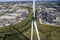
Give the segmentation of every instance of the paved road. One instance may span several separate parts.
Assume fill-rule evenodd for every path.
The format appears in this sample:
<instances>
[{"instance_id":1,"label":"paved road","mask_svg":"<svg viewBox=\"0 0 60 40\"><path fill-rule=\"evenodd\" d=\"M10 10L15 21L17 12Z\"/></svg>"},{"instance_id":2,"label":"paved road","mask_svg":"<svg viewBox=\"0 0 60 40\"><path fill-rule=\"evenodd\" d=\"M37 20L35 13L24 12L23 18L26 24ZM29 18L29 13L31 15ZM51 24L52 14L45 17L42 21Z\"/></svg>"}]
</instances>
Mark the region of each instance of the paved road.
<instances>
[{"instance_id":1,"label":"paved road","mask_svg":"<svg viewBox=\"0 0 60 40\"><path fill-rule=\"evenodd\" d=\"M38 40L40 40L40 38L37 26L36 21L34 21L34 26L36 30Z\"/></svg>"}]
</instances>

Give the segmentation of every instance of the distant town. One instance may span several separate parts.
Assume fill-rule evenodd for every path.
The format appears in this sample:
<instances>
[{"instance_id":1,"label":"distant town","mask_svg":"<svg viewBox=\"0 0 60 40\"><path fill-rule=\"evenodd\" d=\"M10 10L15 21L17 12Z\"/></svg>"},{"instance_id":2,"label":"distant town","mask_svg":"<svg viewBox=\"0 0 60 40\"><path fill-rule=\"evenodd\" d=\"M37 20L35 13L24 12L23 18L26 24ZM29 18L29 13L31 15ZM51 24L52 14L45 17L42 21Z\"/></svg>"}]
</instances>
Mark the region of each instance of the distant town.
<instances>
[{"instance_id":1,"label":"distant town","mask_svg":"<svg viewBox=\"0 0 60 40\"><path fill-rule=\"evenodd\" d=\"M60 7L57 2L38 2L40 3L36 2L36 18L39 18L41 24L53 25L57 26L55 25L60 25Z\"/></svg>"},{"instance_id":2,"label":"distant town","mask_svg":"<svg viewBox=\"0 0 60 40\"><path fill-rule=\"evenodd\" d=\"M32 2L4 2L2 3L1 1L0 6L0 27L9 25L15 23L16 23L22 20L27 17L29 13L28 9L24 8L21 8L21 6L27 7L31 7L32 9Z\"/></svg>"}]
</instances>

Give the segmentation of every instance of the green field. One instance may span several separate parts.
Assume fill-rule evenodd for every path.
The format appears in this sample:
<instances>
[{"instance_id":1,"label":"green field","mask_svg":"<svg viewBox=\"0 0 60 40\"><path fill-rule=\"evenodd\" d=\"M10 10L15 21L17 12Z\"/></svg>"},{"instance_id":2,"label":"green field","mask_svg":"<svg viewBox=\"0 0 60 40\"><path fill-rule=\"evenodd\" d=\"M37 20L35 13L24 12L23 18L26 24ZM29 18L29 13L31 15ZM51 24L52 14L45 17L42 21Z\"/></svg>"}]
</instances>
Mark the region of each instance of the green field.
<instances>
[{"instance_id":1,"label":"green field","mask_svg":"<svg viewBox=\"0 0 60 40\"><path fill-rule=\"evenodd\" d=\"M23 35L25 35L26 37L30 39L30 30L31 30L30 28L31 28L31 21L30 22L28 22L32 18L32 8L29 8L29 7L24 7L22 6L21 8L25 8L29 10L29 13L28 16L23 20L20 22L8 26L5 26L0 28L0 35L1 37L0 37L0 40L4 40L3 38L5 37L5 35L7 35L7 34L14 34L14 33L17 33L17 35L6 36L5 40L25 40L25 38L18 31L20 31ZM11 26L13 25L14 27ZM15 28L17 28L15 29ZM16 30L16 29L18 29ZM19 30L17 31L17 30ZM28 22L28 23L27 22ZM27 24L26 24L27 23ZM24 25L25 24L25 25ZM23 26L22 26L23 25ZM14 27L15 27L15 28ZM5 32L6 31L6 32Z\"/></svg>"},{"instance_id":2,"label":"green field","mask_svg":"<svg viewBox=\"0 0 60 40\"><path fill-rule=\"evenodd\" d=\"M36 19L37 24L40 35L41 40L60 40L60 27L58 26L45 25L41 24L40 23L38 19Z\"/></svg>"}]
</instances>

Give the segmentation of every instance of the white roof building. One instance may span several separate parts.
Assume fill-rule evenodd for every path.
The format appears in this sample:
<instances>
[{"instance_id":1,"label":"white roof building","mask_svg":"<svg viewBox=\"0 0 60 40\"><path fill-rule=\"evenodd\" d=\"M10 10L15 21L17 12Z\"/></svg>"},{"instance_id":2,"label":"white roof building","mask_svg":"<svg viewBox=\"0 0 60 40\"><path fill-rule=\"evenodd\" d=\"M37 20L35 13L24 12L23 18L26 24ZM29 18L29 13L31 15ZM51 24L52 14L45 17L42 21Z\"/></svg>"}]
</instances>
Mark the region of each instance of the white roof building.
<instances>
[{"instance_id":1,"label":"white roof building","mask_svg":"<svg viewBox=\"0 0 60 40\"><path fill-rule=\"evenodd\" d=\"M17 17L9 16L1 16L0 19L15 19Z\"/></svg>"},{"instance_id":2,"label":"white roof building","mask_svg":"<svg viewBox=\"0 0 60 40\"><path fill-rule=\"evenodd\" d=\"M20 9L15 11L18 13L24 13L22 12L28 13L28 10L26 9Z\"/></svg>"}]
</instances>

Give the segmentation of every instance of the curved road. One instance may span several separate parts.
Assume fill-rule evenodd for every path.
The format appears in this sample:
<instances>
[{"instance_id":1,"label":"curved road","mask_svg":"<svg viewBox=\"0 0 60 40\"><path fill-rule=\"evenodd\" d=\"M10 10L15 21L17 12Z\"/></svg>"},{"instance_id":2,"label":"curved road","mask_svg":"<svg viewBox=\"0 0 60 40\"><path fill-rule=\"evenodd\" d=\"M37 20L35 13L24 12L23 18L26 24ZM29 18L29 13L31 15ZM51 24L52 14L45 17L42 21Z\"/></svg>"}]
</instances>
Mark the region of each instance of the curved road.
<instances>
[{"instance_id":1,"label":"curved road","mask_svg":"<svg viewBox=\"0 0 60 40\"><path fill-rule=\"evenodd\" d=\"M15 28L19 29L28 24L32 19L31 17L27 22L22 25L21 25L18 27ZM10 30L5 30L1 32L0 31L1 35L3 33L10 32ZM12 29L11 31L13 31ZM29 7L28 6L28 8L29 8Z\"/></svg>"}]
</instances>

